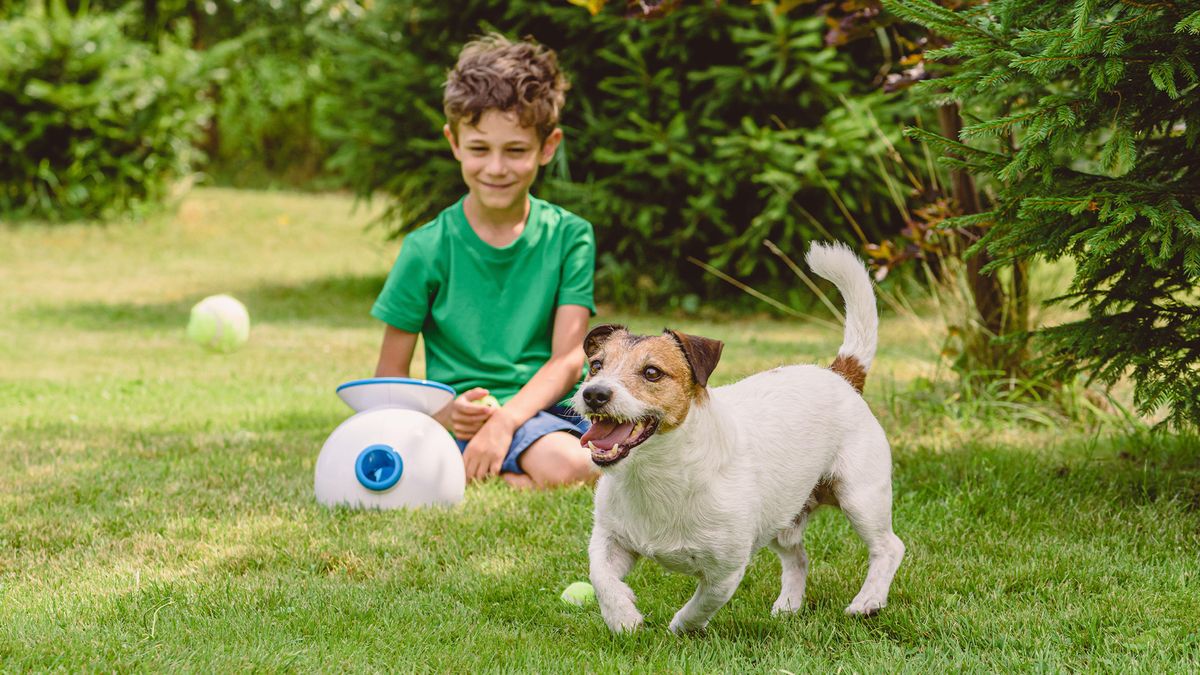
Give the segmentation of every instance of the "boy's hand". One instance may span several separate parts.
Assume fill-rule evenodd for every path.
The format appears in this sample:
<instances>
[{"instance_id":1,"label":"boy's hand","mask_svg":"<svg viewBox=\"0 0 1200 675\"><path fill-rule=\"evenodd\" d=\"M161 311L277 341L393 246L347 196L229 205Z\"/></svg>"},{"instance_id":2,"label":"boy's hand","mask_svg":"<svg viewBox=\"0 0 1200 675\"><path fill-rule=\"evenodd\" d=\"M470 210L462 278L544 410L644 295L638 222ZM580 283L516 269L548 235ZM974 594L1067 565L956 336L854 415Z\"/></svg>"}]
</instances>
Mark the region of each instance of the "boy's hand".
<instances>
[{"instance_id":1,"label":"boy's hand","mask_svg":"<svg viewBox=\"0 0 1200 675\"><path fill-rule=\"evenodd\" d=\"M515 425L511 424L509 416L500 409L494 409L497 411L470 441L463 454L466 476L469 483L498 475L515 432Z\"/></svg>"},{"instance_id":2,"label":"boy's hand","mask_svg":"<svg viewBox=\"0 0 1200 675\"><path fill-rule=\"evenodd\" d=\"M488 395L488 390L476 387L457 397L451 405L450 424L450 429L458 440L471 440L479 431L497 409L476 402Z\"/></svg>"}]
</instances>

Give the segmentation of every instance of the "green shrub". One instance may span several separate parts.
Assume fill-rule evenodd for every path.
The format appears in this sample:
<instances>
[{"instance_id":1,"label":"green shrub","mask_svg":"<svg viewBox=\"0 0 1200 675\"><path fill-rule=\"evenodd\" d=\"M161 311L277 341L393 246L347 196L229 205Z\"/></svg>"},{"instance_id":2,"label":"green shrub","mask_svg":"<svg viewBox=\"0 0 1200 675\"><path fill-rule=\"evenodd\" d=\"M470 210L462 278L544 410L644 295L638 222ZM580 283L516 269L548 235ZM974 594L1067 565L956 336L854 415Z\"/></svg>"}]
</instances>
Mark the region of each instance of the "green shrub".
<instances>
[{"instance_id":1,"label":"green shrub","mask_svg":"<svg viewBox=\"0 0 1200 675\"><path fill-rule=\"evenodd\" d=\"M266 38L245 41L246 49L232 52L215 97L215 140L207 170L220 181L243 187L280 182L287 185L311 187L322 184L322 166L328 151L313 129L312 81L308 62L299 55L300 46L292 38L303 37L291 31L271 30Z\"/></svg>"},{"instance_id":2,"label":"green shrub","mask_svg":"<svg viewBox=\"0 0 1200 675\"><path fill-rule=\"evenodd\" d=\"M986 234L975 247L993 256L992 268L1013 260L1073 258L1075 265L1070 289L1059 301L1087 315L1038 332L1044 355L1036 365L1052 376L1067 377L1081 372L1109 386L1132 377L1135 403L1142 413L1165 412L1167 421L1178 426L1200 425L1200 164L1200 13L1193 3L1138 3L1119 0L1081 0L1071 5L1025 0L1000 0L950 11L927 0L890 0L885 4L897 15L923 25L952 42L924 56L941 77L919 84L916 90L934 98L958 101L974 120L955 140L913 131L960 165L984 177L995 198L987 212L951 219L950 225L986 226Z\"/></svg>"},{"instance_id":3,"label":"green shrub","mask_svg":"<svg viewBox=\"0 0 1200 675\"><path fill-rule=\"evenodd\" d=\"M172 180L187 173L198 156L192 141L207 120L211 105L197 96L205 82L205 69L200 56L167 37L154 48L123 35L123 15L73 15L57 2L44 12L34 7L26 15L0 22L0 148L0 214L7 218L32 218L56 221L105 218L143 211L161 202Z\"/></svg>"},{"instance_id":4,"label":"green shrub","mask_svg":"<svg viewBox=\"0 0 1200 675\"><path fill-rule=\"evenodd\" d=\"M215 108L200 145L207 156L200 166L211 182L242 187L270 187L282 184L289 187L312 188L338 187L321 169L328 153L312 129L312 86L314 41L306 29L311 18L339 5L338 0L203 0L85 0L92 11L115 12L130 8L123 32L144 42L156 45L164 36L171 37L179 25L189 25L191 47L203 53L207 61L218 69L215 83L206 91Z\"/></svg>"},{"instance_id":5,"label":"green shrub","mask_svg":"<svg viewBox=\"0 0 1200 675\"><path fill-rule=\"evenodd\" d=\"M386 194L390 203L384 220L396 234L418 226L459 197L464 189L442 135L441 86L462 42L494 25L512 36L530 35L557 50L573 85L562 120L567 140L534 191L590 219L596 226L600 254L597 280L603 300L622 303L679 298L687 293L732 291L686 258L691 255L754 283L792 284L791 273L761 245L766 239L796 253L813 237L861 240L830 194L839 193L849 211L868 215L864 227L873 239L904 226L867 150L883 133L901 146L896 119L912 113L899 102L872 97L879 129L867 122L860 105L842 103L868 89L873 72L854 67L851 56L822 47L823 19L769 4L706 3L689 5L651 22L626 19L617 7L596 16L566 3L508 2L500 17L492 3L383 0L359 17L325 22L316 29L324 45L324 92L318 102L318 132L336 148L331 163L361 195Z\"/></svg>"},{"instance_id":6,"label":"green shrub","mask_svg":"<svg viewBox=\"0 0 1200 675\"><path fill-rule=\"evenodd\" d=\"M308 188L329 187L337 181L322 170L329 151L314 131L314 77L319 71L313 57L317 43L306 27L314 16L322 16L338 3L327 0L284 2L277 0L221 0L208 5L210 14L201 22L203 43L219 56L223 76L213 91L215 116L206 147L210 157L205 169L218 183L259 187L279 184Z\"/></svg>"}]
</instances>

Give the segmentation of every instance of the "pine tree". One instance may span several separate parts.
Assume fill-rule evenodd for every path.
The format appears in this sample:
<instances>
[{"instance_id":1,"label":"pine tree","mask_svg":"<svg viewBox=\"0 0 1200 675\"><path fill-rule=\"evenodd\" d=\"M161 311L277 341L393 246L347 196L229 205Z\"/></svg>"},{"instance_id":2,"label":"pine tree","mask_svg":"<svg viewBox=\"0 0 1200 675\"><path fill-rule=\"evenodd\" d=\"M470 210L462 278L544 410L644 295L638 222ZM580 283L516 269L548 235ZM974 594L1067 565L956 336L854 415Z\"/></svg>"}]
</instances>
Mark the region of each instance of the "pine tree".
<instances>
[{"instance_id":1,"label":"pine tree","mask_svg":"<svg viewBox=\"0 0 1200 675\"><path fill-rule=\"evenodd\" d=\"M886 9L951 41L923 55L934 76L913 89L933 101L961 103L967 123L957 140L913 129L910 133L945 151L949 164L968 167L996 196L985 212L956 219L949 226L983 226L987 233L974 248L991 256L991 269L1020 260L1073 258L1076 268L1068 293L1055 300L1087 311L1084 318L1040 330L1041 367L1057 377L1082 372L1110 386L1128 374L1134 381L1134 402L1143 414L1165 408L1169 424L1180 426L1200 424L1200 146L1200 2L1138 0L1077 0L1074 4L1041 0L999 0L952 10L928 0L885 0Z\"/></svg>"}]
</instances>

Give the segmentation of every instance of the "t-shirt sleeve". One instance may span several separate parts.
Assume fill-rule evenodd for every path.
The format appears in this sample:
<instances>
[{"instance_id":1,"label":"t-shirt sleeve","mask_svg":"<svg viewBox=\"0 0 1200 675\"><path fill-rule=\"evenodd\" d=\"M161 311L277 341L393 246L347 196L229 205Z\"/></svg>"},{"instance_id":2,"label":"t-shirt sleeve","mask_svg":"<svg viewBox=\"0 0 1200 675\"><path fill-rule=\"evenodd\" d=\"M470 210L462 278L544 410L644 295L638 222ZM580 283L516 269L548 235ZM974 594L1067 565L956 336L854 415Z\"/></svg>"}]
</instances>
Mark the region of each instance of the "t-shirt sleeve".
<instances>
[{"instance_id":1,"label":"t-shirt sleeve","mask_svg":"<svg viewBox=\"0 0 1200 675\"><path fill-rule=\"evenodd\" d=\"M429 313L433 296L437 289L433 261L427 256L419 238L409 235L402 244L397 258L381 292L371 310L371 315L401 330L415 333L420 332Z\"/></svg>"},{"instance_id":2,"label":"t-shirt sleeve","mask_svg":"<svg viewBox=\"0 0 1200 675\"><path fill-rule=\"evenodd\" d=\"M566 244L557 303L559 305L580 305L588 308L593 317L596 313L593 294L596 246L593 226L580 218L571 229L571 235Z\"/></svg>"}]
</instances>

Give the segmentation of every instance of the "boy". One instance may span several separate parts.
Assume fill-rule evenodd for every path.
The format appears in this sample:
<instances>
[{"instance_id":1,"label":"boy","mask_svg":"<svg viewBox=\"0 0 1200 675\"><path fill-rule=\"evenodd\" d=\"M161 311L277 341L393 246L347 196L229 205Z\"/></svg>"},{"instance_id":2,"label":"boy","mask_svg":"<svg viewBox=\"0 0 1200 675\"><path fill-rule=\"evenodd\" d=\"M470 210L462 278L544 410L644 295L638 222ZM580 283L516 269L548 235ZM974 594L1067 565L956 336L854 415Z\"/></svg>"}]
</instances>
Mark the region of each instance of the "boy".
<instances>
[{"instance_id":1,"label":"boy","mask_svg":"<svg viewBox=\"0 0 1200 675\"><path fill-rule=\"evenodd\" d=\"M548 164L563 136L556 123L568 86L553 52L529 41L514 43L494 33L465 45L445 85L444 104L447 120L443 130L468 188L466 196L404 239L397 260L371 313L387 324L375 376L408 376L418 332L424 335L427 378L449 384L462 394L434 417L455 435L463 454L467 478L473 481L500 474L514 488L547 487L592 479L596 470L578 439L588 424L557 404L572 394L581 377L584 360L582 345L593 305L594 235L590 222L528 194L539 167ZM494 408L477 402L490 393L504 404Z\"/></svg>"}]
</instances>

